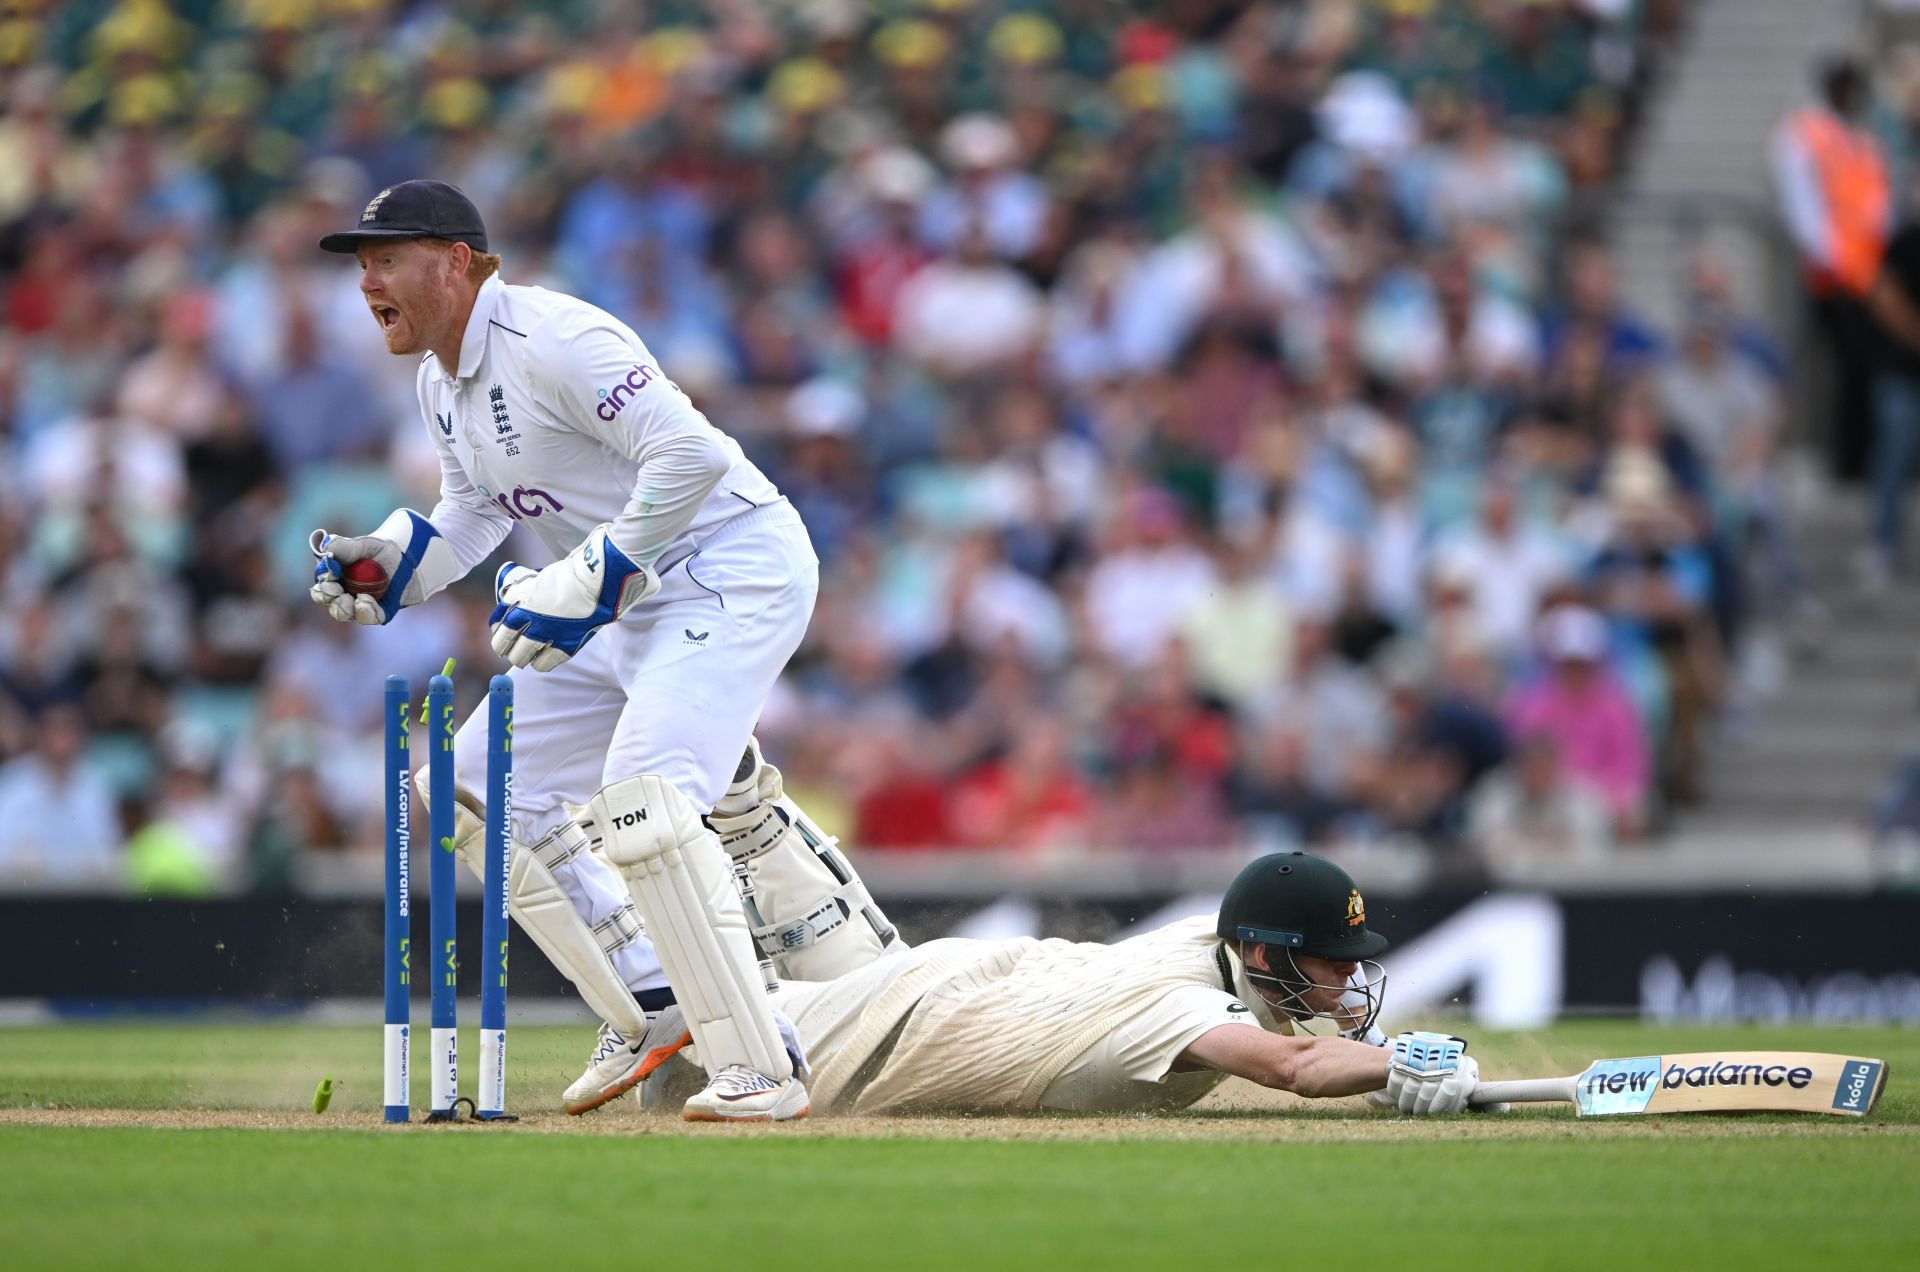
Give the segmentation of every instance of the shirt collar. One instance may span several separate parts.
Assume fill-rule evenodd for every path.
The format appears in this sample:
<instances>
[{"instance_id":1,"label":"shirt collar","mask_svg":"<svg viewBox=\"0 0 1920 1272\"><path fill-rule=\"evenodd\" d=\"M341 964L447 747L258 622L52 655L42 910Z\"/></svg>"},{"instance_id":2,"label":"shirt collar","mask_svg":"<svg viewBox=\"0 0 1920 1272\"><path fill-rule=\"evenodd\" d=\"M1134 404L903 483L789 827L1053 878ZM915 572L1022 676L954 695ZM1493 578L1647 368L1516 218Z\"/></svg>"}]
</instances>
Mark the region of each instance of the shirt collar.
<instances>
[{"instance_id":1,"label":"shirt collar","mask_svg":"<svg viewBox=\"0 0 1920 1272\"><path fill-rule=\"evenodd\" d=\"M462 340L458 369L449 379L467 379L477 373L484 354L490 318L504 285L497 274L487 278L482 284L476 296Z\"/></svg>"}]
</instances>

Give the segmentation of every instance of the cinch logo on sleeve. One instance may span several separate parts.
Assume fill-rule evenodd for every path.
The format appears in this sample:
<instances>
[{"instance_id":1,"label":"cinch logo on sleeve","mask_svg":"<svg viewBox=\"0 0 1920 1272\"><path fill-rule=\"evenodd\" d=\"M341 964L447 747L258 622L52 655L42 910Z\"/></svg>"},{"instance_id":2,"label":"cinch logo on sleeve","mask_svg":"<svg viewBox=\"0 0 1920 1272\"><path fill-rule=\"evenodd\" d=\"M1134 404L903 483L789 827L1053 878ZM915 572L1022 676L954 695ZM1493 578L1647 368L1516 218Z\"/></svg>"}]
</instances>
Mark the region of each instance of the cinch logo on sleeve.
<instances>
[{"instance_id":1,"label":"cinch logo on sleeve","mask_svg":"<svg viewBox=\"0 0 1920 1272\"><path fill-rule=\"evenodd\" d=\"M1861 1113L1866 1111L1871 1097L1878 1084L1882 1064L1876 1061L1864 1060L1848 1060L1844 1066L1831 1107L1841 1111Z\"/></svg>"},{"instance_id":2,"label":"cinch logo on sleeve","mask_svg":"<svg viewBox=\"0 0 1920 1272\"><path fill-rule=\"evenodd\" d=\"M659 375L654 368L641 364L636 364L622 381L618 383L611 389L600 389L598 395L600 400L596 410L597 417L610 423L628 402Z\"/></svg>"},{"instance_id":3,"label":"cinch logo on sleeve","mask_svg":"<svg viewBox=\"0 0 1920 1272\"><path fill-rule=\"evenodd\" d=\"M1660 1083L1661 1057L1652 1056L1598 1061L1577 1079L1575 1093L1580 1112L1585 1115L1643 1112Z\"/></svg>"}]
</instances>

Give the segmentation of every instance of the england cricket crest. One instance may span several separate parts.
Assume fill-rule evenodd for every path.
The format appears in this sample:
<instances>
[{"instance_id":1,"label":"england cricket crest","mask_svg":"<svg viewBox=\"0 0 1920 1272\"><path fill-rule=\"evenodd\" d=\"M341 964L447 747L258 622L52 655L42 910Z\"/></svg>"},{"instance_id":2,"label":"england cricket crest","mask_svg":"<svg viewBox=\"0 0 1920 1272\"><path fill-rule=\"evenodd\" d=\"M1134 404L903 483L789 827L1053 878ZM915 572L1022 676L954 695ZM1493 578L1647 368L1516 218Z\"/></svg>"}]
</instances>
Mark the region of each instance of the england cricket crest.
<instances>
[{"instance_id":1,"label":"england cricket crest","mask_svg":"<svg viewBox=\"0 0 1920 1272\"><path fill-rule=\"evenodd\" d=\"M520 455L520 433L514 430L505 400L505 391L501 385L495 384L489 389L489 402L496 434L496 441L501 444L507 457Z\"/></svg>"},{"instance_id":2,"label":"england cricket crest","mask_svg":"<svg viewBox=\"0 0 1920 1272\"><path fill-rule=\"evenodd\" d=\"M381 190L375 195L366 206L361 219L362 223L369 222L375 220L378 210L391 193L391 188Z\"/></svg>"}]
</instances>

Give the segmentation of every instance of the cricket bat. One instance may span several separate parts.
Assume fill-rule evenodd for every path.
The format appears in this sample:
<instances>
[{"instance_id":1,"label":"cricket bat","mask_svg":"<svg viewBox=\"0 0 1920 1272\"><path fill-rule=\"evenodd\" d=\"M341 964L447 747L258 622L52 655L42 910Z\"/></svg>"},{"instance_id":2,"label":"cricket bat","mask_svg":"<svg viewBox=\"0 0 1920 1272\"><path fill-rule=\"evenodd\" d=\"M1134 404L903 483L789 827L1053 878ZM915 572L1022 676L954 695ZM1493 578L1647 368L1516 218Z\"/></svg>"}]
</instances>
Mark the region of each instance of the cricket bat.
<instances>
[{"instance_id":1,"label":"cricket bat","mask_svg":"<svg viewBox=\"0 0 1920 1272\"><path fill-rule=\"evenodd\" d=\"M1872 1111L1885 1084L1886 1064L1880 1060L1825 1053L1752 1051L1748 1052L1698 1053L1595 1060L1583 1073L1569 1077L1479 1083L1469 1100L1472 1105L1532 1102L1566 1102L1575 1104L1580 1117L1697 1112L1763 1111L1865 1116Z\"/></svg>"}]
</instances>

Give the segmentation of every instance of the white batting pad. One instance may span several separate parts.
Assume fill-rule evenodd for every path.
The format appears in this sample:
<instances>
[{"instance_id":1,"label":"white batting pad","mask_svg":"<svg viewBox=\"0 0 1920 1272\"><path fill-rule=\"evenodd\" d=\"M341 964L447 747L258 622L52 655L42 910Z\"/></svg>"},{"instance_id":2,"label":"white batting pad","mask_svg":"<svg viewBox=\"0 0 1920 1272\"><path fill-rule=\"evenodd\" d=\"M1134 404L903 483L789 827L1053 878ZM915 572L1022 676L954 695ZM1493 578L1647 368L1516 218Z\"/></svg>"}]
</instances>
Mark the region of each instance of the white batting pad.
<instances>
[{"instance_id":1,"label":"white batting pad","mask_svg":"<svg viewBox=\"0 0 1920 1272\"><path fill-rule=\"evenodd\" d=\"M508 885L511 915L548 958L572 982L591 1011L629 1037L644 1036L647 1021L597 931L590 926L538 850L517 842L513 843Z\"/></svg>"},{"instance_id":2,"label":"white batting pad","mask_svg":"<svg viewBox=\"0 0 1920 1272\"><path fill-rule=\"evenodd\" d=\"M872 963L897 942L893 929L833 839L820 831L782 791L778 770L762 760L760 790L751 796L729 794L722 806L754 799L738 812L716 810L709 820L723 847L752 888L761 920L752 933L760 951L773 960L784 980L830 981Z\"/></svg>"},{"instance_id":3,"label":"white batting pad","mask_svg":"<svg viewBox=\"0 0 1920 1272\"><path fill-rule=\"evenodd\" d=\"M620 967L641 934L621 886L591 854L585 833L569 821L532 848L516 840L511 841L508 889L510 916L577 990L590 1010L626 1035L637 1037L645 1034L645 1017L629 988L626 971L645 973L651 966ZM456 787L454 851L478 878L483 873L484 804L468 790ZM585 868L573 891L584 891L590 874L608 873L601 908L609 913L597 926L580 913L596 899L574 897L560 876L575 861ZM415 775L416 802L423 818L428 807L427 771L424 766Z\"/></svg>"},{"instance_id":4,"label":"white batting pad","mask_svg":"<svg viewBox=\"0 0 1920 1272\"><path fill-rule=\"evenodd\" d=\"M792 1065L777 1027L727 856L686 797L662 777L647 774L607 785L588 804L603 855L625 878L708 1072L739 1063L780 1082L792 1075Z\"/></svg>"},{"instance_id":5,"label":"white batting pad","mask_svg":"<svg viewBox=\"0 0 1920 1272\"><path fill-rule=\"evenodd\" d=\"M548 871L589 927L626 985L635 991L661 987L663 980L624 880L610 864L592 851L591 842L583 828L570 818L534 843L530 851Z\"/></svg>"}]
</instances>

